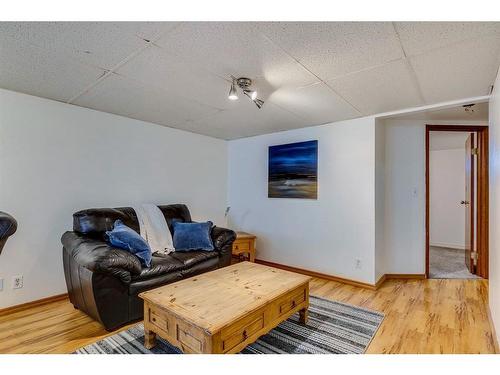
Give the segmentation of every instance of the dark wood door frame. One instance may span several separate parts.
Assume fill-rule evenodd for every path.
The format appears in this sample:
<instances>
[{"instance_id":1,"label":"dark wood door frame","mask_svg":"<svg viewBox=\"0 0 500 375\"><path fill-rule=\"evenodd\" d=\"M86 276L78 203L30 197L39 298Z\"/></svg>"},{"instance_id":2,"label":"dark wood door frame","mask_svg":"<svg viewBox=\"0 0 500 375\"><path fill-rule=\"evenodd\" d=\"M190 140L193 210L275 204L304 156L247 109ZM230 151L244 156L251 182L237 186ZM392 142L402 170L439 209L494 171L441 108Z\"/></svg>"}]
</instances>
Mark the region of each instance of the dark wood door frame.
<instances>
[{"instance_id":1,"label":"dark wood door frame","mask_svg":"<svg viewBox=\"0 0 500 375\"><path fill-rule=\"evenodd\" d=\"M425 183L426 187L425 232L426 239L425 244L426 268L425 272L427 279L429 276L429 256L430 238L429 234L430 226L430 215L429 200L430 196L429 175L429 136L431 131L444 131L473 132L477 132L477 146L478 150L477 161L477 198L476 202L477 206L476 221L477 228L476 235L476 241L478 256L476 271L477 275L482 277L488 280L489 248L489 175L488 126L464 125L426 125L425 144Z\"/></svg>"},{"instance_id":2,"label":"dark wood door frame","mask_svg":"<svg viewBox=\"0 0 500 375\"><path fill-rule=\"evenodd\" d=\"M465 143L466 158L465 169L465 196L461 203L465 204L464 208L466 212L465 223L466 230L465 237L465 257L464 262L471 273L475 273L475 263L471 257L471 252L474 252L475 234L474 222L475 217L476 201L474 181L477 181L477 177L475 169L474 160L472 151L475 147L477 143L475 140L475 133L470 133L470 134ZM469 172L467 172L467 164L470 163ZM469 150L470 155L466 155ZM469 144L469 138L471 139Z\"/></svg>"}]
</instances>

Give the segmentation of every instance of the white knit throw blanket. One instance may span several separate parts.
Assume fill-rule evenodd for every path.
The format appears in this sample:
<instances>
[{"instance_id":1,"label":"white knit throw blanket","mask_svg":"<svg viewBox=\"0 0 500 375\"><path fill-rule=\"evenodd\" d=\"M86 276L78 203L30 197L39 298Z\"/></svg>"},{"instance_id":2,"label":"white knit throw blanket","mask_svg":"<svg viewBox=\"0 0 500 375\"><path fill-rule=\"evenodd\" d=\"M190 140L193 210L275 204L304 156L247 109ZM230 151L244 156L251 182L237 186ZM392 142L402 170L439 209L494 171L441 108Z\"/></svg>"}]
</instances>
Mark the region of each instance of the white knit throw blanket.
<instances>
[{"instance_id":1,"label":"white knit throw blanket","mask_svg":"<svg viewBox=\"0 0 500 375\"><path fill-rule=\"evenodd\" d=\"M164 216L160 209L155 204L142 204L139 206L133 207L136 213L140 227L140 234L148 243L151 249L152 253L168 254L175 251L171 234Z\"/></svg>"}]
</instances>

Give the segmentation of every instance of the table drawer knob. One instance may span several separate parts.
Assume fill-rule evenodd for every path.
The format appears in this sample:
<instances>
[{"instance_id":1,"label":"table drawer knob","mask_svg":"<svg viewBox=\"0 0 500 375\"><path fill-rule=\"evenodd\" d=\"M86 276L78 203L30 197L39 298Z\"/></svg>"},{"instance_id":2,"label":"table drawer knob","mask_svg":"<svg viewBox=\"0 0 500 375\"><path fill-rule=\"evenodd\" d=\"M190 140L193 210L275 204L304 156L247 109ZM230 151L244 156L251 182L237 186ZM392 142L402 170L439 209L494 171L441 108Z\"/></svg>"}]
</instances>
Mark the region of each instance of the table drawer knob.
<instances>
[{"instance_id":1,"label":"table drawer knob","mask_svg":"<svg viewBox=\"0 0 500 375\"><path fill-rule=\"evenodd\" d=\"M243 337L246 341L247 337L247 332L245 329L243 332Z\"/></svg>"}]
</instances>

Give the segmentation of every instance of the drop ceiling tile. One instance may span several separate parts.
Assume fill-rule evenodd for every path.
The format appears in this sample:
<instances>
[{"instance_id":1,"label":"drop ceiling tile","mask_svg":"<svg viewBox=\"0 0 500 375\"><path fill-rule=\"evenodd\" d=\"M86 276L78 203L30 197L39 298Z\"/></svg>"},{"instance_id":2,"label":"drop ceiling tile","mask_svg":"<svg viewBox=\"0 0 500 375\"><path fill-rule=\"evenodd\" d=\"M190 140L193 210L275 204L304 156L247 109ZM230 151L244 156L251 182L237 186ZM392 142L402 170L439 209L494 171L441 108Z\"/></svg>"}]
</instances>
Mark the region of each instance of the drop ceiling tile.
<instances>
[{"instance_id":1,"label":"drop ceiling tile","mask_svg":"<svg viewBox=\"0 0 500 375\"><path fill-rule=\"evenodd\" d=\"M287 88L279 89L270 96L269 101L295 114L305 120L309 124L320 124L353 118L360 115L360 113L323 83L316 84L300 88Z\"/></svg>"},{"instance_id":2,"label":"drop ceiling tile","mask_svg":"<svg viewBox=\"0 0 500 375\"><path fill-rule=\"evenodd\" d=\"M157 41L158 45L184 64L186 68L198 70L202 68L222 77L228 78L231 74L237 77L246 76L252 79L260 77L271 87L276 88L287 86L301 86L310 84L318 81L315 77L297 63L280 48L273 43L256 29L257 23L239 22L191 22L183 24Z\"/></svg>"},{"instance_id":3,"label":"drop ceiling tile","mask_svg":"<svg viewBox=\"0 0 500 375\"><path fill-rule=\"evenodd\" d=\"M306 121L279 107L270 102L265 103L263 107L259 110L250 100L246 101L242 101L238 108L221 111L212 116L186 125L191 131L224 139L235 139L245 137L310 126Z\"/></svg>"},{"instance_id":4,"label":"drop ceiling tile","mask_svg":"<svg viewBox=\"0 0 500 375\"><path fill-rule=\"evenodd\" d=\"M0 87L29 94L61 101L67 101L101 76L105 71L85 65L69 59L61 59L47 51L32 45L23 43L0 32Z\"/></svg>"},{"instance_id":5,"label":"drop ceiling tile","mask_svg":"<svg viewBox=\"0 0 500 375\"><path fill-rule=\"evenodd\" d=\"M158 87L182 97L189 98L197 102L221 109L228 109L233 103L227 97L230 88L230 84L227 80L212 73L202 68L194 69L187 68L185 63L180 60L164 49L152 45L119 69L118 68L117 73L144 83L150 86Z\"/></svg>"},{"instance_id":6,"label":"drop ceiling tile","mask_svg":"<svg viewBox=\"0 0 500 375\"><path fill-rule=\"evenodd\" d=\"M385 63L403 57L403 52L392 24L388 22L265 22L258 25L259 29L274 42L280 46L314 73L324 80L331 80L343 75Z\"/></svg>"},{"instance_id":7,"label":"drop ceiling tile","mask_svg":"<svg viewBox=\"0 0 500 375\"><path fill-rule=\"evenodd\" d=\"M493 34L500 34L500 22L396 22L395 26L407 55L415 55L457 43Z\"/></svg>"},{"instance_id":8,"label":"drop ceiling tile","mask_svg":"<svg viewBox=\"0 0 500 375\"><path fill-rule=\"evenodd\" d=\"M2 22L0 26L0 33L10 36L20 41L34 45L46 50L61 58L72 58L90 65L109 70L133 53L148 44L144 39L151 39L156 38L175 27L176 23L146 22Z\"/></svg>"},{"instance_id":9,"label":"drop ceiling tile","mask_svg":"<svg viewBox=\"0 0 500 375\"><path fill-rule=\"evenodd\" d=\"M130 116L132 109L129 104L133 101L132 96L139 86L132 84L127 80L115 74L111 74L88 91L74 100L72 104L84 107L106 112L124 116ZM141 97L138 93L137 97Z\"/></svg>"},{"instance_id":10,"label":"drop ceiling tile","mask_svg":"<svg viewBox=\"0 0 500 375\"><path fill-rule=\"evenodd\" d=\"M365 115L380 113L388 111L407 108L424 104L419 96L418 89L415 83L412 79L411 72L407 64L404 60L399 60L368 70L344 76L328 83L351 104L358 109Z\"/></svg>"},{"instance_id":11,"label":"drop ceiling tile","mask_svg":"<svg viewBox=\"0 0 500 375\"><path fill-rule=\"evenodd\" d=\"M500 36L491 36L453 45L449 47L438 49L428 53L412 57L410 61L415 71L426 101L430 103L435 103L457 99L477 96L488 95L489 87L493 84L500 62Z\"/></svg>"},{"instance_id":12,"label":"drop ceiling tile","mask_svg":"<svg viewBox=\"0 0 500 375\"><path fill-rule=\"evenodd\" d=\"M74 104L86 107L155 123L168 126L175 127L184 122L197 120L215 114L218 110L175 95L155 87L146 86L141 83L116 74L112 74L101 82L94 88L76 100Z\"/></svg>"}]
</instances>

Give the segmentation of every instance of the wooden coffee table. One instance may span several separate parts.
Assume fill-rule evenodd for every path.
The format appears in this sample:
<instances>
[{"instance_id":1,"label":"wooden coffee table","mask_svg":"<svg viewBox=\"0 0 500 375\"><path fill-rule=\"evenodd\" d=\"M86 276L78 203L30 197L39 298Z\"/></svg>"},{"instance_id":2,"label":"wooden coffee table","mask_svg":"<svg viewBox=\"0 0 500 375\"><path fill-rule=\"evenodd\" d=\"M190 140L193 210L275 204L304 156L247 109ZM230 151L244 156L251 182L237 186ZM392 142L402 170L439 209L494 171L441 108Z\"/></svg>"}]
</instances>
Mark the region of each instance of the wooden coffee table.
<instances>
[{"instance_id":1,"label":"wooden coffee table","mask_svg":"<svg viewBox=\"0 0 500 375\"><path fill-rule=\"evenodd\" d=\"M138 295L144 299L144 312L145 346L149 349L155 346L157 334L186 353L237 353L295 313L300 312L300 321L305 324L307 320L307 311L309 304L309 285L310 277L250 262L242 262L236 264L148 291Z\"/></svg>"}]
</instances>

